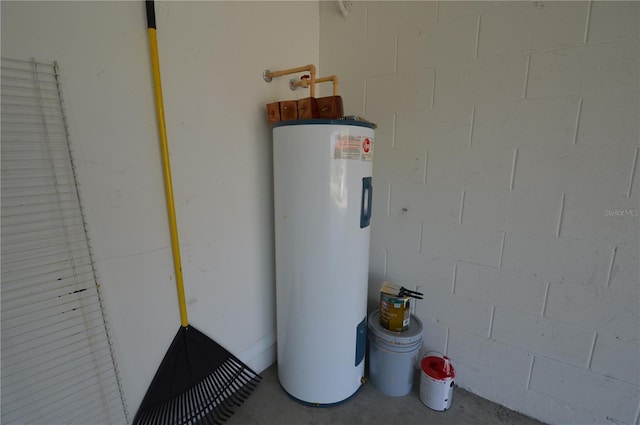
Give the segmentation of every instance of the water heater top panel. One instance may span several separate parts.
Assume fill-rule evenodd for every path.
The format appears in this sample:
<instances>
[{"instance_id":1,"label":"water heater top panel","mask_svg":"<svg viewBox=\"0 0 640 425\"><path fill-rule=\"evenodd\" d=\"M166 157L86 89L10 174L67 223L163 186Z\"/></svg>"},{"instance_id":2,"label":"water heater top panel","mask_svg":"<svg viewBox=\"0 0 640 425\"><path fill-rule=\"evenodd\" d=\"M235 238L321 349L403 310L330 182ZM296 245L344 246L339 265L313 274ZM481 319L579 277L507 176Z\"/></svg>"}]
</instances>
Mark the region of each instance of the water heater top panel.
<instances>
[{"instance_id":1,"label":"water heater top panel","mask_svg":"<svg viewBox=\"0 0 640 425\"><path fill-rule=\"evenodd\" d=\"M273 128L285 126L302 125L346 125L364 127L374 129L376 124L370 122L364 121L344 119L305 119L303 120L295 120L283 121L277 122L273 124Z\"/></svg>"}]
</instances>

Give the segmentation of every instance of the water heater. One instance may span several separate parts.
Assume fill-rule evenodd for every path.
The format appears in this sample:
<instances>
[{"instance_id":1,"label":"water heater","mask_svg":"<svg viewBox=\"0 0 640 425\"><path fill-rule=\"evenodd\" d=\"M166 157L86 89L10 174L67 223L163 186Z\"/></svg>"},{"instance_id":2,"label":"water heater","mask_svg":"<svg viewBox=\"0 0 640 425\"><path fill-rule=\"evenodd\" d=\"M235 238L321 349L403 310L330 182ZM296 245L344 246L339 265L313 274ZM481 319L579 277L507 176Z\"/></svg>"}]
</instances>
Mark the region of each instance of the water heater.
<instances>
[{"instance_id":1,"label":"water heater","mask_svg":"<svg viewBox=\"0 0 640 425\"><path fill-rule=\"evenodd\" d=\"M278 375L282 387L292 398L314 405L330 405L344 401L359 389L364 372L366 344L366 314L372 187L372 164L374 144L374 130L370 123L360 121L315 119L279 122L273 128L275 231Z\"/></svg>"}]
</instances>

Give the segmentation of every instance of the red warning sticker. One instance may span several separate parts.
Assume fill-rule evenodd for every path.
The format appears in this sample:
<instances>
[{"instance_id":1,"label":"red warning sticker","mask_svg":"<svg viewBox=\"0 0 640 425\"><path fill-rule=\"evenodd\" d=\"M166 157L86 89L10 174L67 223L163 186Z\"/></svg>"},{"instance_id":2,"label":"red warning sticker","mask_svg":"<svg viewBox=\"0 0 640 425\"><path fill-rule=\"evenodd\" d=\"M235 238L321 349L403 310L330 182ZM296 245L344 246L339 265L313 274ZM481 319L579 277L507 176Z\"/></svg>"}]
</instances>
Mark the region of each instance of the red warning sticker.
<instances>
[{"instance_id":1,"label":"red warning sticker","mask_svg":"<svg viewBox=\"0 0 640 425\"><path fill-rule=\"evenodd\" d=\"M362 143L363 152L366 154L370 152L371 143L369 138L364 138L363 142Z\"/></svg>"},{"instance_id":2,"label":"red warning sticker","mask_svg":"<svg viewBox=\"0 0 640 425\"><path fill-rule=\"evenodd\" d=\"M343 134L339 134L335 136L334 158L337 159L346 159L367 161L371 161L373 158L373 139L368 137Z\"/></svg>"}]
</instances>

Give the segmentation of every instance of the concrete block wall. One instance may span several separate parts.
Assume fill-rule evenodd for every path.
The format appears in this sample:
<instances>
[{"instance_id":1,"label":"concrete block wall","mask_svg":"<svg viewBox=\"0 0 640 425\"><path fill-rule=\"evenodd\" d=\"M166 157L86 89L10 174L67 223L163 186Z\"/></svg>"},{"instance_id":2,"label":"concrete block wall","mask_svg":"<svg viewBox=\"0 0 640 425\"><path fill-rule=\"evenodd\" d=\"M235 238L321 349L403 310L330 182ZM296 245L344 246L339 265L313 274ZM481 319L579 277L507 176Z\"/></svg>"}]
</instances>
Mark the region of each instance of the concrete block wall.
<instances>
[{"instance_id":1,"label":"concrete block wall","mask_svg":"<svg viewBox=\"0 0 640 425\"><path fill-rule=\"evenodd\" d=\"M457 384L475 393L549 423L638 423L640 414L639 191L640 11L639 2L352 2L349 14L342 17L335 2L320 2L320 74L339 74L346 114L359 114L377 123L369 298L375 303L380 285L386 278L427 294L415 309L424 324L424 349L449 354L457 370Z\"/></svg>"}]
</instances>

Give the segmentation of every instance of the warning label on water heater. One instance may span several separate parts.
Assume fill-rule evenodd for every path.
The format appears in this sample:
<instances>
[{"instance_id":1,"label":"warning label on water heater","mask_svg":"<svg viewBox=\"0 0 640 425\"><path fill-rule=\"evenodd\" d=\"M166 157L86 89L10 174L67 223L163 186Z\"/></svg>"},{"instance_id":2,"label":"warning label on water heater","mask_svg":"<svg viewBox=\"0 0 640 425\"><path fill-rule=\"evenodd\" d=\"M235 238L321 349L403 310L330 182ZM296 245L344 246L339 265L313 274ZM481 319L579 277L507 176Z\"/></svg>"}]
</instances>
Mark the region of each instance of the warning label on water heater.
<instances>
[{"instance_id":1,"label":"warning label on water heater","mask_svg":"<svg viewBox=\"0 0 640 425\"><path fill-rule=\"evenodd\" d=\"M340 134L335 136L334 159L344 159L368 161L373 161L374 142L373 138L357 135L352 135Z\"/></svg>"}]
</instances>

